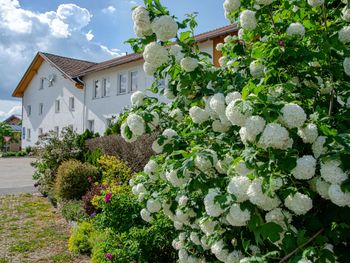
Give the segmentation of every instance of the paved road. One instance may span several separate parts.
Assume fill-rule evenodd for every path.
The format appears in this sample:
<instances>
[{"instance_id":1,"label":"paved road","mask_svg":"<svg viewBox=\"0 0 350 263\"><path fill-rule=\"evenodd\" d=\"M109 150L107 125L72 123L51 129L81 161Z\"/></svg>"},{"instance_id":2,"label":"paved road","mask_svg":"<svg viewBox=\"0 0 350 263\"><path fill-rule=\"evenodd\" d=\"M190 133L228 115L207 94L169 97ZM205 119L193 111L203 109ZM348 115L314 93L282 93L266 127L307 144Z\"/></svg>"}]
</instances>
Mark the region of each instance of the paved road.
<instances>
[{"instance_id":1,"label":"paved road","mask_svg":"<svg viewBox=\"0 0 350 263\"><path fill-rule=\"evenodd\" d=\"M33 188L34 183L32 177L34 171L33 167L29 164L36 159L30 158L0 158L0 195L22 193L31 193L36 191L34 187Z\"/></svg>"}]
</instances>

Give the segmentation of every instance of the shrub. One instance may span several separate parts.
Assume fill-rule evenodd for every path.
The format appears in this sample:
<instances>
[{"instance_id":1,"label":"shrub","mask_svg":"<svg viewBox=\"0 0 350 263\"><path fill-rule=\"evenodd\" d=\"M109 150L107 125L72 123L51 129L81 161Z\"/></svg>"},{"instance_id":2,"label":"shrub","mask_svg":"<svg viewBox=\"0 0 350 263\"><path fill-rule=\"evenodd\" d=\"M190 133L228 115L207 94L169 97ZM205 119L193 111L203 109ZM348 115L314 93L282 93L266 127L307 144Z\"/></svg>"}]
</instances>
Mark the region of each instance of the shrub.
<instances>
[{"instance_id":1,"label":"shrub","mask_svg":"<svg viewBox=\"0 0 350 263\"><path fill-rule=\"evenodd\" d=\"M98 183L93 183L89 190L88 190L82 198L83 202L84 202L83 207L86 213L91 216L92 215L100 212L102 210L99 208L94 206L93 202L93 198L100 195L102 191L106 189L107 187L108 186Z\"/></svg>"},{"instance_id":2,"label":"shrub","mask_svg":"<svg viewBox=\"0 0 350 263\"><path fill-rule=\"evenodd\" d=\"M84 210L83 207L84 202L82 201L74 200L70 200L68 201L64 201L60 210L61 213L64 218L68 221L83 222L81 221L87 220L87 215Z\"/></svg>"},{"instance_id":3,"label":"shrub","mask_svg":"<svg viewBox=\"0 0 350 263\"><path fill-rule=\"evenodd\" d=\"M90 163L91 164L95 166L99 165L98 164L98 161L101 157L103 154L101 149L100 148L96 148L96 149L89 151L91 150L86 151L86 153L84 155L84 162Z\"/></svg>"},{"instance_id":4,"label":"shrub","mask_svg":"<svg viewBox=\"0 0 350 263\"><path fill-rule=\"evenodd\" d=\"M122 161L119 160L114 156L103 155L98 161L99 169L102 173L102 182L108 184L114 183L121 184L127 184L131 178L133 173L129 167Z\"/></svg>"},{"instance_id":5,"label":"shrub","mask_svg":"<svg viewBox=\"0 0 350 263\"><path fill-rule=\"evenodd\" d=\"M119 159L126 162L131 169L135 172L142 171L144 166L148 161L154 154L151 146L157 135L155 134L141 136L137 141L132 143L128 143L123 140L120 135L116 135L106 136L85 141L89 151L99 148L102 150L103 154L111 156L115 156Z\"/></svg>"},{"instance_id":6,"label":"shrub","mask_svg":"<svg viewBox=\"0 0 350 263\"><path fill-rule=\"evenodd\" d=\"M79 161L75 160L70 160L62 163L57 172L57 177L55 183L55 192L58 198L63 199L79 199L85 194L88 189L90 185L90 180L94 181L99 177L99 173L97 169L93 166L89 164L83 164Z\"/></svg>"},{"instance_id":7,"label":"shrub","mask_svg":"<svg viewBox=\"0 0 350 263\"><path fill-rule=\"evenodd\" d=\"M69 239L68 246L69 250L74 253L79 254L87 254L89 255L93 246L93 242L92 242L94 230L92 224L88 222L82 222L77 225L77 226L73 227L71 235Z\"/></svg>"}]
</instances>

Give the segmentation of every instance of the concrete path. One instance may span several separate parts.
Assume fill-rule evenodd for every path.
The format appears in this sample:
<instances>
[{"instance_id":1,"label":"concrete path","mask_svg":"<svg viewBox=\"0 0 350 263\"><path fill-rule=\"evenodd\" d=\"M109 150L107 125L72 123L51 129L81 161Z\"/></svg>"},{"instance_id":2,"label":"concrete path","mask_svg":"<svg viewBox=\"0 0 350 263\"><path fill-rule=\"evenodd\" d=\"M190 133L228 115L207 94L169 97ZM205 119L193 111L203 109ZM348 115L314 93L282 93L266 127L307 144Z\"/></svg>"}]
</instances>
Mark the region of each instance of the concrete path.
<instances>
[{"instance_id":1,"label":"concrete path","mask_svg":"<svg viewBox=\"0 0 350 263\"><path fill-rule=\"evenodd\" d=\"M12 194L21 193L29 193L36 192L34 186L34 181L32 180L32 176L34 172L34 168L29 164L36 160L33 158L25 158L0 158L0 195Z\"/></svg>"}]
</instances>

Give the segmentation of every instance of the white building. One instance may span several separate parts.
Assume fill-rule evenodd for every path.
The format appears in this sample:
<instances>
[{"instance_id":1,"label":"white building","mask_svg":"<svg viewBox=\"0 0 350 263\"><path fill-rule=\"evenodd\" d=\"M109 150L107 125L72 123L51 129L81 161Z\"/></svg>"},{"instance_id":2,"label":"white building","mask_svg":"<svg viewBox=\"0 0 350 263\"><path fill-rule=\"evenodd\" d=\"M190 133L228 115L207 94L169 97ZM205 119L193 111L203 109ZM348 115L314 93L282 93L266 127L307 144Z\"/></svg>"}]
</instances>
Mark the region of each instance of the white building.
<instances>
[{"instance_id":1,"label":"white building","mask_svg":"<svg viewBox=\"0 0 350 263\"><path fill-rule=\"evenodd\" d=\"M137 90L145 90L152 82L152 77L146 75L143 70L143 61L142 54L136 53L119 57L100 63L96 63L39 52L35 57L14 91L13 96L22 98L22 148L35 145L40 135L51 130L59 133L63 127L71 126L76 132L81 133L86 129L103 134L110 122L112 117L117 115L125 106L129 105L131 93ZM223 42L224 36L236 34L237 28L234 24L225 27L213 30L196 36L200 50L212 55L214 65L218 65L218 60L221 55L215 48L218 43Z\"/></svg>"}]
</instances>

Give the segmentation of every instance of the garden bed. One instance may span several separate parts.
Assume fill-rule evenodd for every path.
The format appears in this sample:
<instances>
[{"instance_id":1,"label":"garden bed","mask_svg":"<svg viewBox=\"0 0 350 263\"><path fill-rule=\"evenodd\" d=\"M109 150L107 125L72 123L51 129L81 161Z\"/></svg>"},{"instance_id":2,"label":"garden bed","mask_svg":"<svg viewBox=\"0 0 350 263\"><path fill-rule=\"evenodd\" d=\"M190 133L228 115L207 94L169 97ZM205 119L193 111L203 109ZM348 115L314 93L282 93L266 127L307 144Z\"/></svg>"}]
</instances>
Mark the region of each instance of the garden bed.
<instances>
[{"instance_id":1,"label":"garden bed","mask_svg":"<svg viewBox=\"0 0 350 263\"><path fill-rule=\"evenodd\" d=\"M90 262L90 258L80 256L78 257L73 255L68 251L67 244L70 232L68 224L60 215L49 203L46 198L41 197L29 194L15 195L0 197L0 263L15 262L82 262Z\"/></svg>"}]
</instances>

